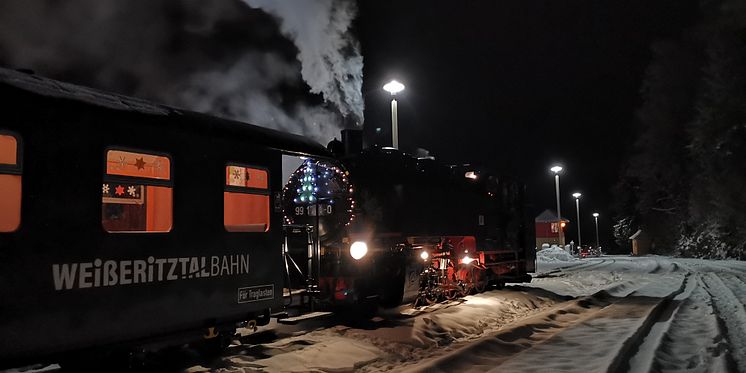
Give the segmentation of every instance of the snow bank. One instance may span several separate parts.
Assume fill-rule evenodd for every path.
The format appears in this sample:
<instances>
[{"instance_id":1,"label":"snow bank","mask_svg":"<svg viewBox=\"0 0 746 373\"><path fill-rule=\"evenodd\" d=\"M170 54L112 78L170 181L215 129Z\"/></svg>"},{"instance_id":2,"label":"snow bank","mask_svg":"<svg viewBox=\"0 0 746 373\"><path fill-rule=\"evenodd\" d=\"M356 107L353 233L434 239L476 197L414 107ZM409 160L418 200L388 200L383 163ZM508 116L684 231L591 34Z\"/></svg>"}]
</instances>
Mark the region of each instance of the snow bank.
<instances>
[{"instance_id":1,"label":"snow bank","mask_svg":"<svg viewBox=\"0 0 746 373\"><path fill-rule=\"evenodd\" d=\"M542 262L571 262L579 260L568 253L568 252L561 248L556 246L551 247L537 252L537 261Z\"/></svg>"}]
</instances>

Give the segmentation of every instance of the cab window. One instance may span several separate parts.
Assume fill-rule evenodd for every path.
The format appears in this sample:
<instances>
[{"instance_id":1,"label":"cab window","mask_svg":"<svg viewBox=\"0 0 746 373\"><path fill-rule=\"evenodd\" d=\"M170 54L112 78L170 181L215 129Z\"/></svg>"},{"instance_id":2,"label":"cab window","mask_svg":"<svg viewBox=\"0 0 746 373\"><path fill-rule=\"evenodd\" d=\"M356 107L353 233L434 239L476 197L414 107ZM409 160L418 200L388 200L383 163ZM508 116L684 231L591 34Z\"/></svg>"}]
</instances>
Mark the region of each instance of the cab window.
<instances>
[{"instance_id":1,"label":"cab window","mask_svg":"<svg viewBox=\"0 0 746 373\"><path fill-rule=\"evenodd\" d=\"M20 225L21 217L21 196L22 186L21 145L20 138L16 135L0 130L0 232L13 232L17 230Z\"/></svg>"},{"instance_id":2,"label":"cab window","mask_svg":"<svg viewBox=\"0 0 746 373\"><path fill-rule=\"evenodd\" d=\"M270 216L269 199L269 172L265 169L235 164L228 164L225 169L224 210L224 226L227 232L267 232L269 228Z\"/></svg>"},{"instance_id":3,"label":"cab window","mask_svg":"<svg viewBox=\"0 0 746 373\"><path fill-rule=\"evenodd\" d=\"M173 187L171 177L171 160L167 155L114 149L108 149L106 153L105 175L102 185L102 226L108 232L169 232L172 227L173 213Z\"/></svg>"}]
</instances>

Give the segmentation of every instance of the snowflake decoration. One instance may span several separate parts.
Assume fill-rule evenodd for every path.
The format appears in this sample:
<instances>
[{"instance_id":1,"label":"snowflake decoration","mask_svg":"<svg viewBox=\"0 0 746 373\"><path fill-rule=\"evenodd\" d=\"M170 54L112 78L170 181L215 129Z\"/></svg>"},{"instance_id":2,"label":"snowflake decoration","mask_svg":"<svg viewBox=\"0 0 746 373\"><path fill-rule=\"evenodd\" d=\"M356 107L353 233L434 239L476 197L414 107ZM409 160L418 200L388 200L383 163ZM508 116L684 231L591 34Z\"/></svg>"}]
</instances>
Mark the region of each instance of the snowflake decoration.
<instances>
[{"instance_id":1,"label":"snowflake decoration","mask_svg":"<svg viewBox=\"0 0 746 373\"><path fill-rule=\"evenodd\" d=\"M109 184L103 184L102 189L103 194L108 194L110 192L110 188Z\"/></svg>"},{"instance_id":2,"label":"snowflake decoration","mask_svg":"<svg viewBox=\"0 0 746 373\"><path fill-rule=\"evenodd\" d=\"M237 182L238 181L240 180L242 175L241 173L241 169L235 168L232 171L232 176L233 180Z\"/></svg>"},{"instance_id":3,"label":"snowflake decoration","mask_svg":"<svg viewBox=\"0 0 746 373\"><path fill-rule=\"evenodd\" d=\"M133 186L129 186L127 190L127 192L130 196L134 197L136 193L136 188Z\"/></svg>"}]
</instances>

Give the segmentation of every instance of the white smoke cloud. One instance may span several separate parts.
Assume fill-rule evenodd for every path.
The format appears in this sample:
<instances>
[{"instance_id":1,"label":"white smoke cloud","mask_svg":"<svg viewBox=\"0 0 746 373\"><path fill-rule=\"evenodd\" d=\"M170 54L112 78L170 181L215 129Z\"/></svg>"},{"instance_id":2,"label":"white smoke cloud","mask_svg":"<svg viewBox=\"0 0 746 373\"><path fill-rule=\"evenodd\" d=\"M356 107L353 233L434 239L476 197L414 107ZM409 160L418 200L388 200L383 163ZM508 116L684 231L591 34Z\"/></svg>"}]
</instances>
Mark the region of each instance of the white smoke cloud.
<instances>
[{"instance_id":1,"label":"white smoke cloud","mask_svg":"<svg viewBox=\"0 0 746 373\"><path fill-rule=\"evenodd\" d=\"M352 58L343 57L342 49L357 45L346 33L355 14L354 7L328 3L328 7L314 8L304 2L297 4L294 32L310 36L290 43L275 14L249 8L242 0L205 1L201 0L150 0L146 2L131 2L116 0L1 0L0 5L0 65L15 68L30 68L43 75L97 88L140 97L191 110L203 112L303 135L324 143L338 135L343 122L342 114L362 117L362 100L360 94L362 71L362 59L357 51ZM322 95L331 105L311 105L302 81L305 76L318 78L308 80L312 91ZM317 59L332 61L325 64L314 63L307 67L295 60L293 44L302 51L297 59L313 61L299 56L310 53ZM317 20L322 18L326 35L320 32L316 22L297 24L313 8Z\"/></svg>"},{"instance_id":2,"label":"white smoke cloud","mask_svg":"<svg viewBox=\"0 0 746 373\"><path fill-rule=\"evenodd\" d=\"M342 119L339 114L321 107L314 107L301 103L288 104L291 107L283 107L283 97L277 92L273 92L277 86L296 83L299 66L294 62L288 62L271 53L259 53L249 52L229 68L221 68L194 74L186 84L177 86L174 93L181 104L197 111L210 112L218 115L289 132L300 134L325 142L339 135L339 129Z\"/></svg>"},{"instance_id":3,"label":"white smoke cloud","mask_svg":"<svg viewBox=\"0 0 746 373\"><path fill-rule=\"evenodd\" d=\"M357 9L354 1L346 0L243 0L252 7L259 8L279 19L281 31L296 44L299 51L298 58L302 65L301 71L304 81L311 87L311 92L322 94L324 98L335 105L344 116L354 115L358 122L362 124L364 104L362 94L363 59L360 53L359 44L350 31L351 24L356 15Z\"/></svg>"}]
</instances>

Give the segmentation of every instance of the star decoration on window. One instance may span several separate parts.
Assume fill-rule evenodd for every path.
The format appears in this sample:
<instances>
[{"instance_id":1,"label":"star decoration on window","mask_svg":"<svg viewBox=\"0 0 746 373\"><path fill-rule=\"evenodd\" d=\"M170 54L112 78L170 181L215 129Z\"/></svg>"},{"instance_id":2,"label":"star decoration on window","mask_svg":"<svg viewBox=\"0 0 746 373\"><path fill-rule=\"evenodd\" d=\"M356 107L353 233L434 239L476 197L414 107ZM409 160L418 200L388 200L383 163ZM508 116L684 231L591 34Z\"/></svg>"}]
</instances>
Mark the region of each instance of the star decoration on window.
<instances>
[{"instance_id":1,"label":"star decoration on window","mask_svg":"<svg viewBox=\"0 0 746 373\"><path fill-rule=\"evenodd\" d=\"M118 162L117 162L119 166L120 169L124 169L125 168L127 164L125 156L120 156Z\"/></svg>"},{"instance_id":2,"label":"star decoration on window","mask_svg":"<svg viewBox=\"0 0 746 373\"><path fill-rule=\"evenodd\" d=\"M103 184L102 189L103 194L108 194L110 192L110 188L109 184Z\"/></svg>"},{"instance_id":3,"label":"star decoration on window","mask_svg":"<svg viewBox=\"0 0 746 373\"><path fill-rule=\"evenodd\" d=\"M136 194L136 188L134 186L130 186L127 188L127 192L130 196L134 197Z\"/></svg>"},{"instance_id":4,"label":"star decoration on window","mask_svg":"<svg viewBox=\"0 0 746 373\"><path fill-rule=\"evenodd\" d=\"M115 193L117 196L121 196L124 195L124 187L120 185L118 185L115 189Z\"/></svg>"},{"instance_id":5,"label":"star decoration on window","mask_svg":"<svg viewBox=\"0 0 746 373\"><path fill-rule=\"evenodd\" d=\"M136 166L138 170L143 170L146 164L146 163L142 157L136 159L135 166Z\"/></svg>"}]
</instances>

